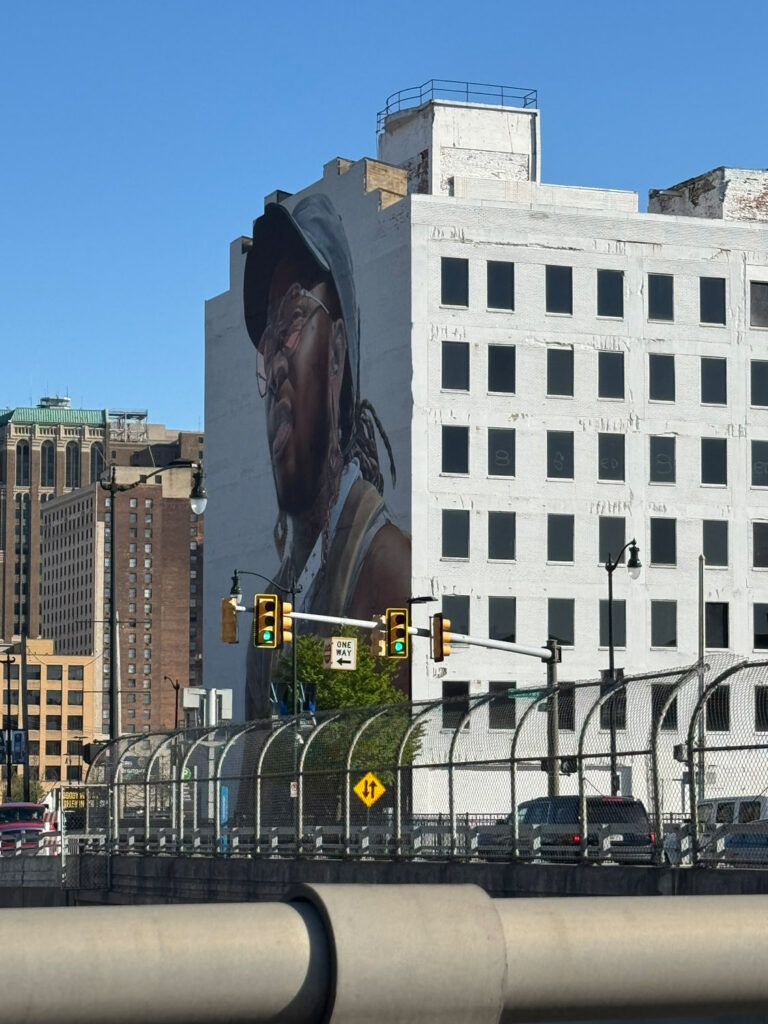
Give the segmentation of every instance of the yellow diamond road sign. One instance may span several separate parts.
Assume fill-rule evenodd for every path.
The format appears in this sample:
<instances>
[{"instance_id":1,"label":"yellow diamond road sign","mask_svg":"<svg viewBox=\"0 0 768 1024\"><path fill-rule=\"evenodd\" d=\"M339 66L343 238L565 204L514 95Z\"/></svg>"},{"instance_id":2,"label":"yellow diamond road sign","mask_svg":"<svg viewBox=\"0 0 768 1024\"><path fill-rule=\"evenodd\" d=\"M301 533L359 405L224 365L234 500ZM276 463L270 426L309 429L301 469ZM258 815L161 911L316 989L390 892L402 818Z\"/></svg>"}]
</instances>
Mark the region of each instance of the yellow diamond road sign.
<instances>
[{"instance_id":1,"label":"yellow diamond road sign","mask_svg":"<svg viewBox=\"0 0 768 1024\"><path fill-rule=\"evenodd\" d=\"M372 772L368 772L354 787L353 791L366 806L370 807L383 795L386 790L383 785Z\"/></svg>"}]
</instances>

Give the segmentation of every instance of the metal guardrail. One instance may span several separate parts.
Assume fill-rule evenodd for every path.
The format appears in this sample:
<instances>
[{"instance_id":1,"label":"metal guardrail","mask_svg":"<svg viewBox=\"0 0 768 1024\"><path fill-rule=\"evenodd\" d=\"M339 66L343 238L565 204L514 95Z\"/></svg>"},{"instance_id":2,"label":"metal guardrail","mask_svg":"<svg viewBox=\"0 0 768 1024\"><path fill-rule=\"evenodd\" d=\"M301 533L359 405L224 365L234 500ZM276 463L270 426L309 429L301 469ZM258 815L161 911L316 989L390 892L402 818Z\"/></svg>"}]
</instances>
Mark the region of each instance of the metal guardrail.
<instances>
[{"instance_id":1,"label":"metal guardrail","mask_svg":"<svg viewBox=\"0 0 768 1024\"><path fill-rule=\"evenodd\" d=\"M391 114L401 110L419 106L432 99L446 99L463 102L478 102L492 105L528 108L537 108L537 90L517 87L451 80L431 79L421 85L400 90L388 96L384 108L377 113L377 132L383 132L386 125L386 118Z\"/></svg>"}]
</instances>

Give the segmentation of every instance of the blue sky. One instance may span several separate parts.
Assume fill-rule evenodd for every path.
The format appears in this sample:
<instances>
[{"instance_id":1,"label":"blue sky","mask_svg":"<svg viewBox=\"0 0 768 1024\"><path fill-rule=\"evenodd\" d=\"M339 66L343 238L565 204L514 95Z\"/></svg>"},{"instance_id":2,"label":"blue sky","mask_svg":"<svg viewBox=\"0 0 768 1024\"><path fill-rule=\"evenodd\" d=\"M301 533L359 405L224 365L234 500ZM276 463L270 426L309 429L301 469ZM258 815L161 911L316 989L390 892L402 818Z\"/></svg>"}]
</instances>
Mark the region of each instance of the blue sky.
<instances>
[{"instance_id":1,"label":"blue sky","mask_svg":"<svg viewBox=\"0 0 768 1024\"><path fill-rule=\"evenodd\" d=\"M203 301L227 288L229 240L248 232L265 195L277 188L293 191L320 177L323 163L337 156L375 156L375 116L390 93L435 77L537 88L542 116L543 179L552 182L638 190L643 206L648 188L667 186L720 164L765 168L768 78L764 69L768 6L761 0L721 3L526 0L367 4L359 2L268 4L255 0L47 0L18 3L4 0L0 28L1 159L0 164L0 334L6 354L0 379L0 405L24 405L55 392L87 407L148 408L153 421L188 430L203 426Z\"/></svg>"}]
</instances>

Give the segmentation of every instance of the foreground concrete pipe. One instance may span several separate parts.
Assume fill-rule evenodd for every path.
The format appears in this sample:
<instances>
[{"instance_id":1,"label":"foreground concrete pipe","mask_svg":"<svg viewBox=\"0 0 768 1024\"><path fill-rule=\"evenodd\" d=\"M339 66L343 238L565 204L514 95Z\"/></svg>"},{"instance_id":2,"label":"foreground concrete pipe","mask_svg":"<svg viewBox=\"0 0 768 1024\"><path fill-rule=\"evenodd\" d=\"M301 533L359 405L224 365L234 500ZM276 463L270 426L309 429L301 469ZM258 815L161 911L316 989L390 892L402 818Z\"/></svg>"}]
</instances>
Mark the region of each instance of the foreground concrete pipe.
<instances>
[{"instance_id":1,"label":"foreground concrete pipe","mask_svg":"<svg viewBox=\"0 0 768 1024\"><path fill-rule=\"evenodd\" d=\"M215 1024L271 1021L292 1024L509 1024L518 1022L768 1013L768 897L648 897L492 900L475 886L314 885L297 888L289 904L240 904L4 910L0 914L0 940L9 951L8 976L0 1000L0 1024Z\"/></svg>"}]
</instances>

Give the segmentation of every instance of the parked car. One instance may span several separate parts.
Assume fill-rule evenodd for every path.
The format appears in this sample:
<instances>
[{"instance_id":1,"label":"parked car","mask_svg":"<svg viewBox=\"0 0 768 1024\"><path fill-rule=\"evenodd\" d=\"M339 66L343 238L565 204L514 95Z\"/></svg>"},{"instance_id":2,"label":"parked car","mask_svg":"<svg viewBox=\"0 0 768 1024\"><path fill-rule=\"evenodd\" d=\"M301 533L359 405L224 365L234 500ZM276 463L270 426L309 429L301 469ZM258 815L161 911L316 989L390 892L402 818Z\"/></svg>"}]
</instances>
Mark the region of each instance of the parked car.
<instances>
[{"instance_id":1,"label":"parked car","mask_svg":"<svg viewBox=\"0 0 768 1024\"><path fill-rule=\"evenodd\" d=\"M699 854L705 859L719 859L731 863L764 864L768 862L768 797L764 795L726 796L702 799L698 802L699 838Z\"/></svg>"},{"instance_id":2,"label":"parked car","mask_svg":"<svg viewBox=\"0 0 768 1024\"><path fill-rule=\"evenodd\" d=\"M588 796L586 800L587 820L587 847L589 860L607 859L624 863L654 863L656 836L651 828L646 809L641 801L626 797ZM518 805L518 852L523 857L536 856L546 860L572 863L581 860L578 796L540 797ZM511 854L511 815L493 828L484 830L478 837L478 852L497 857L503 848ZM605 839L607 850L597 849L601 839Z\"/></svg>"}]
</instances>

